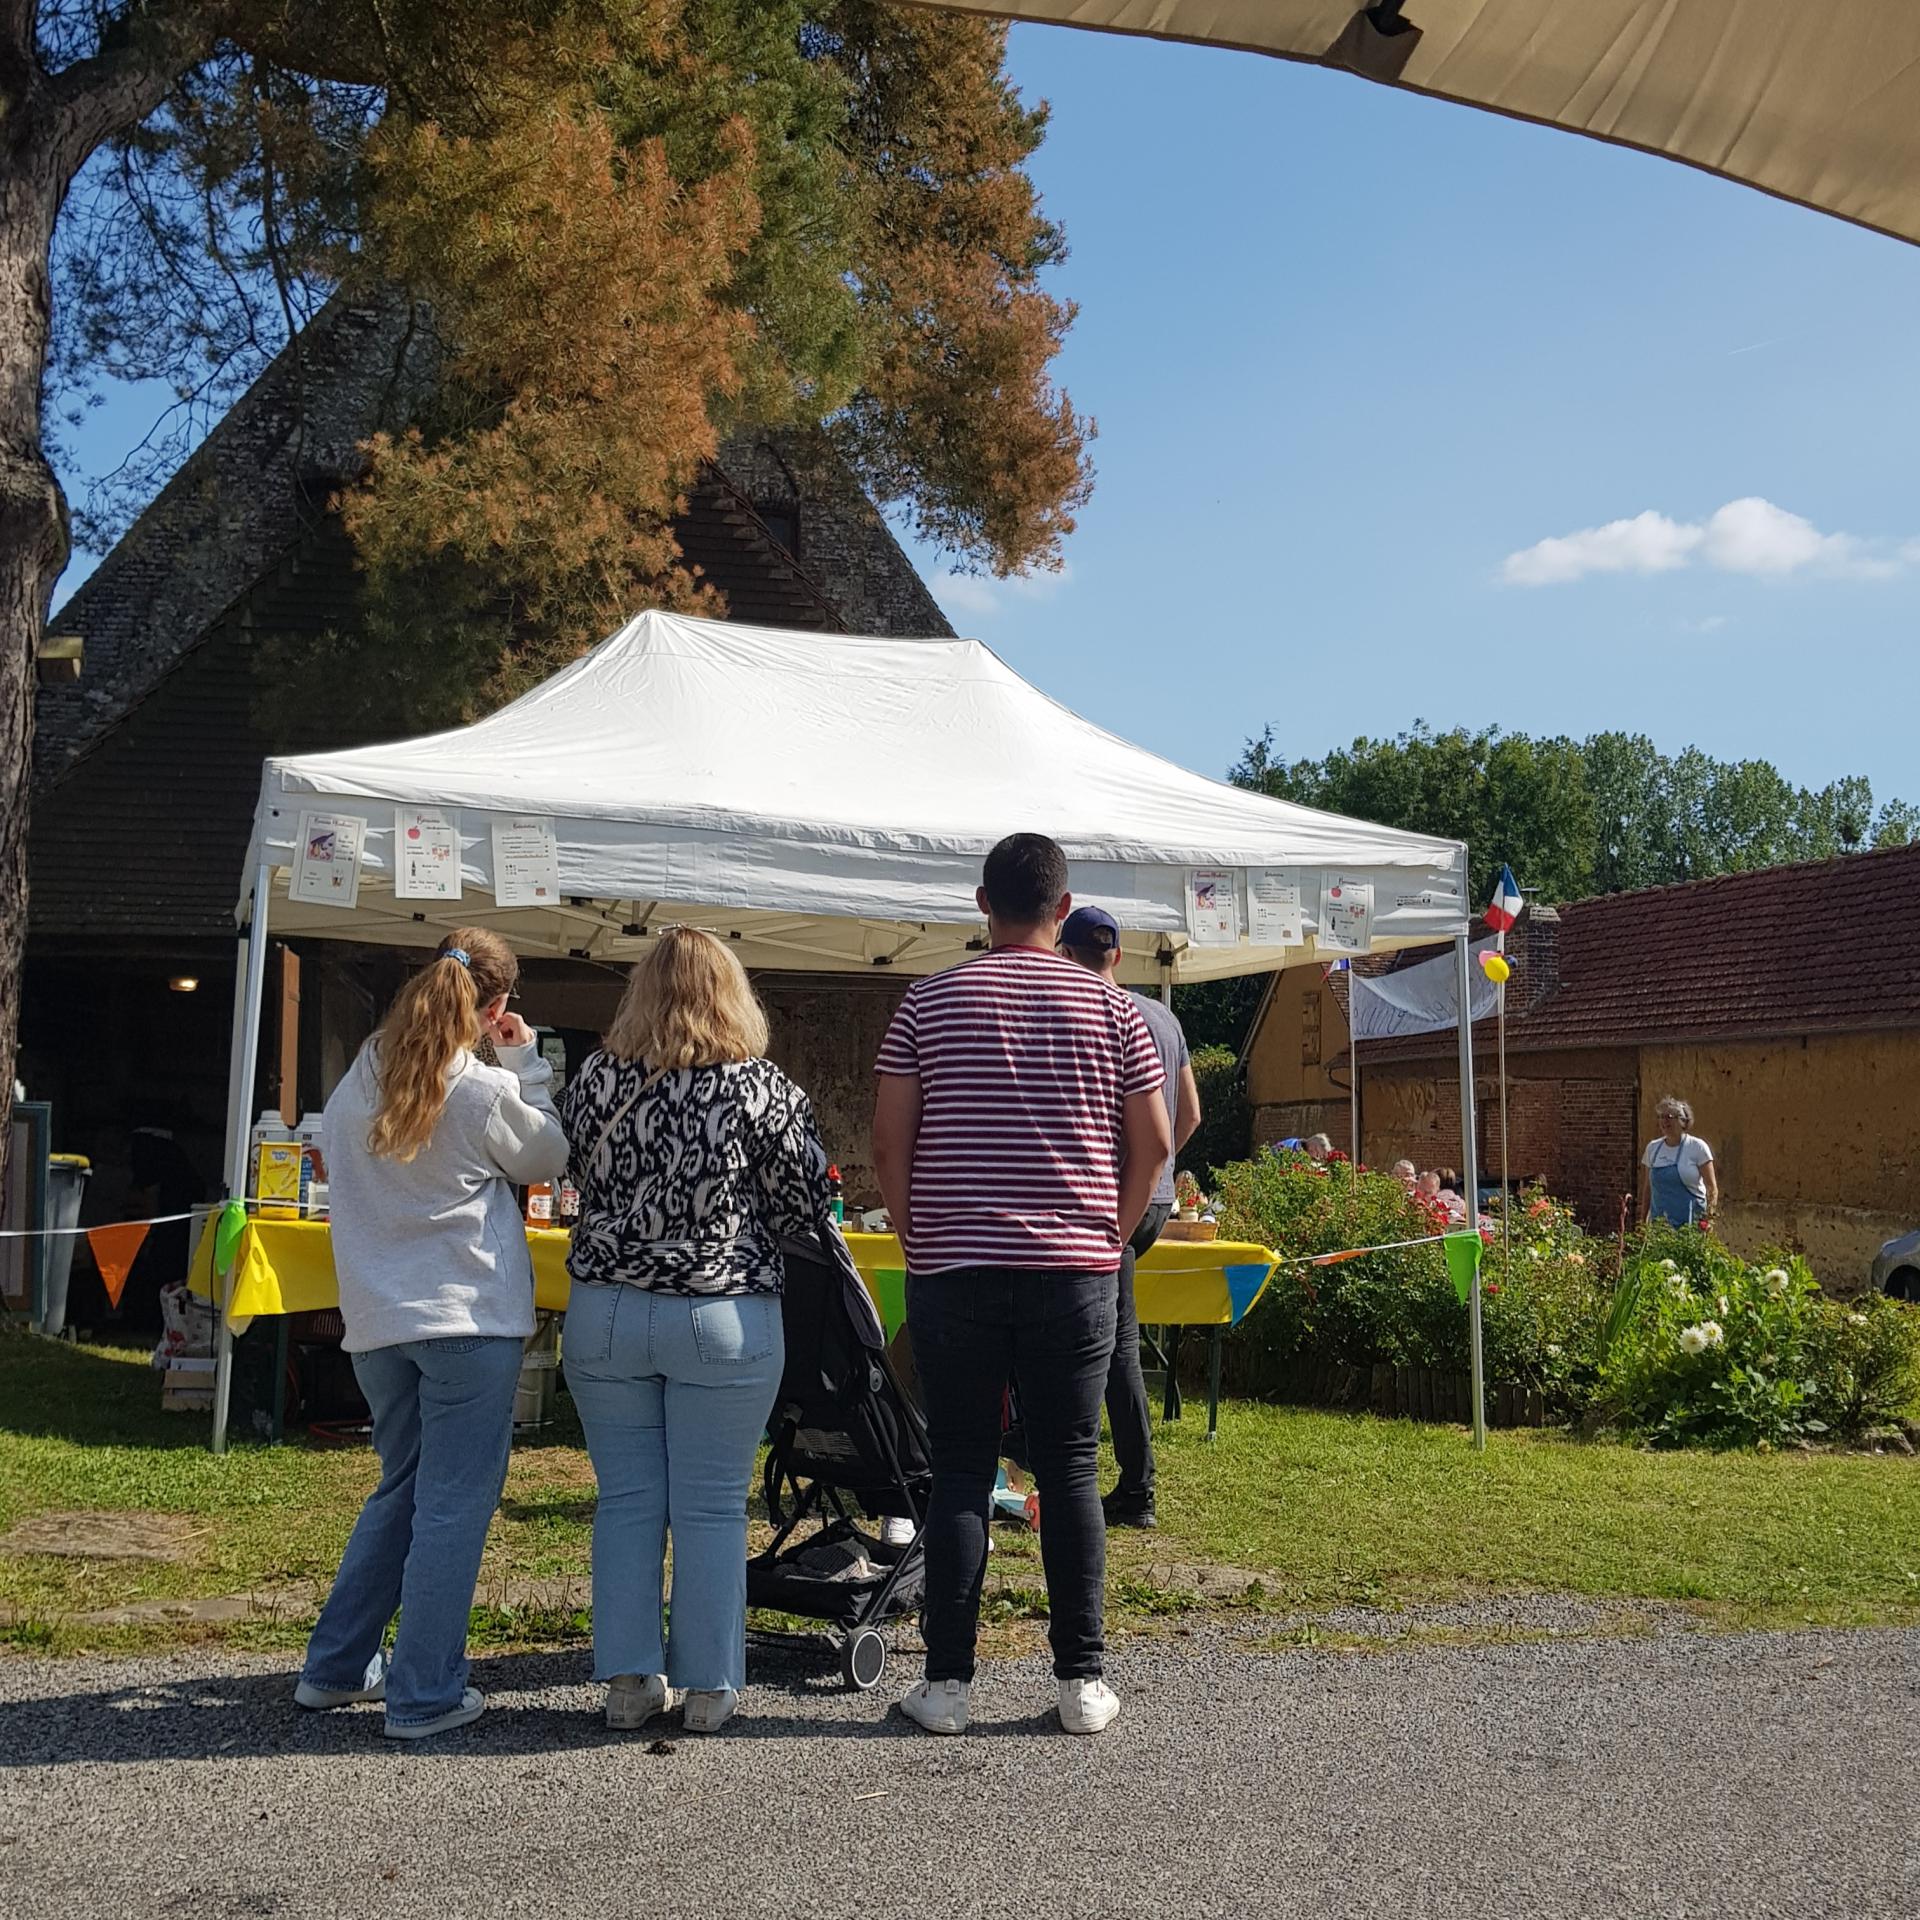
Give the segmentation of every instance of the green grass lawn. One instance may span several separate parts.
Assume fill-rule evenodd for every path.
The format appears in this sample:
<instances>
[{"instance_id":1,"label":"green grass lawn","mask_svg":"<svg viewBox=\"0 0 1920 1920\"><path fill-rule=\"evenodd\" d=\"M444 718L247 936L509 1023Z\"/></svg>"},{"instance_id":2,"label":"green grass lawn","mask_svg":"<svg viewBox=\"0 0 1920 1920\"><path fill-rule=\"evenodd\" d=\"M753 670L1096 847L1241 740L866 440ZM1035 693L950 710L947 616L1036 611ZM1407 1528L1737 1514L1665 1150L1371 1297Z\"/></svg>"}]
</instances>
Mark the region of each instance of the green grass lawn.
<instances>
[{"instance_id":1,"label":"green grass lawn","mask_svg":"<svg viewBox=\"0 0 1920 1920\"><path fill-rule=\"evenodd\" d=\"M1392 1607L1490 1592L1534 1590L1688 1603L1721 1624L1920 1622L1920 1461L1896 1456L1656 1453L1541 1434L1496 1434L1480 1456L1459 1429L1232 1403L1211 1445L1197 1416L1161 1433L1160 1534L1115 1536L1112 1591L1120 1624L1144 1624L1184 1605L1164 1580L1167 1566L1206 1560L1244 1570L1259 1586L1246 1604L1305 1612L1352 1601ZM127 1510L185 1517L188 1555L177 1564L0 1555L0 1645L53 1651L161 1645L184 1637L175 1623L102 1627L80 1616L129 1603L325 1584L375 1471L369 1450L239 1445L223 1460L205 1452L206 1417L160 1413L157 1380L138 1355L0 1336L0 1534L44 1511ZM477 1629L494 1642L571 1636L585 1624L577 1604L508 1608L515 1582L585 1577L594 1482L562 1400L563 1419L536 1444L518 1446L483 1573ZM1019 1616L1042 1581L1032 1540L1000 1531L998 1615ZM234 1625L185 1631L257 1644L297 1644L312 1614L299 1599Z\"/></svg>"}]
</instances>

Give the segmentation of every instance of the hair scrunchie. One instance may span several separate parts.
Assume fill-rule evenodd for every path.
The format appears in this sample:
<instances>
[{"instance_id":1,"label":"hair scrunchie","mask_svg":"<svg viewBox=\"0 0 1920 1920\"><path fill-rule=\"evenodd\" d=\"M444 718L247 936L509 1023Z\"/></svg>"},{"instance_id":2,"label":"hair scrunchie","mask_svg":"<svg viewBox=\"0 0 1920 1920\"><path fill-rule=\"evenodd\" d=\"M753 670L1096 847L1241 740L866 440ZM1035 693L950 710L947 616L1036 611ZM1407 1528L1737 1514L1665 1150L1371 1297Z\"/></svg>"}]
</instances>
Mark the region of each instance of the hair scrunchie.
<instances>
[{"instance_id":1,"label":"hair scrunchie","mask_svg":"<svg viewBox=\"0 0 1920 1920\"><path fill-rule=\"evenodd\" d=\"M453 960L464 968L471 969L471 957L466 950L456 947L451 947L444 950L440 957Z\"/></svg>"}]
</instances>

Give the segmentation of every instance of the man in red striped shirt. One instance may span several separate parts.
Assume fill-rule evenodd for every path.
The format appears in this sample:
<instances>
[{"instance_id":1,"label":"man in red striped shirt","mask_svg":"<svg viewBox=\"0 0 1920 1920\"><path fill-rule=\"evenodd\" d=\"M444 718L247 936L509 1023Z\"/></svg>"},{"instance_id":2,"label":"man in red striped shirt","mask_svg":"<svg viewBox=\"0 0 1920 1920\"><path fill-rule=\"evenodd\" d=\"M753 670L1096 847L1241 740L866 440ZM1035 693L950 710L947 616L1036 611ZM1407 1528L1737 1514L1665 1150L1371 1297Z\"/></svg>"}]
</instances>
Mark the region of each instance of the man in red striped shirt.
<instances>
[{"instance_id":1,"label":"man in red striped shirt","mask_svg":"<svg viewBox=\"0 0 1920 1920\"><path fill-rule=\"evenodd\" d=\"M901 1702L908 1715L932 1732L965 1731L1004 1395L1015 1378L1043 1515L1042 1542L1061 1723L1069 1732L1099 1733L1120 1710L1102 1676L1105 1530L1097 1483L1098 1428L1115 1332L1116 1270L1172 1147L1160 1058L1131 996L1055 951L1059 927L1071 908L1064 853L1043 835L1013 834L989 853L976 900L989 921L990 951L976 961L915 983L901 1003L879 1055L873 1147L876 1176L907 1257L907 1320L929 1428L934 1480L926 1537L926 1677Z\"/></svg>"}]
</instances>

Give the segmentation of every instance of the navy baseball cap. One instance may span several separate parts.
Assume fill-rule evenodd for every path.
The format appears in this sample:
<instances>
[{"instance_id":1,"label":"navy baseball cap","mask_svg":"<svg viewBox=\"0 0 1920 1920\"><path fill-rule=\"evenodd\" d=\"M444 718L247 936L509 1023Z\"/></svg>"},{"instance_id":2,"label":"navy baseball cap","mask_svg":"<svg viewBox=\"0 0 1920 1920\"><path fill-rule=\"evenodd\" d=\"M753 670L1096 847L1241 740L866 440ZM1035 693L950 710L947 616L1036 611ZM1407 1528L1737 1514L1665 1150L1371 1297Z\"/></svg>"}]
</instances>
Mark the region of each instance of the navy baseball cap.
<instances>
[{"instance_id":1,"label":"navy baseball cap","mask_svg":"<svg viewBox=\"0 0 1920 1920\"><path fill-rule=\"evenodd\" d=\"M1064 923L1059 934L1059 945L1104 951L1116 949L1120 944L1120 930L1114 916L1097 907L1081 907L1073 910Z\"/></svg>"}]
</instances>

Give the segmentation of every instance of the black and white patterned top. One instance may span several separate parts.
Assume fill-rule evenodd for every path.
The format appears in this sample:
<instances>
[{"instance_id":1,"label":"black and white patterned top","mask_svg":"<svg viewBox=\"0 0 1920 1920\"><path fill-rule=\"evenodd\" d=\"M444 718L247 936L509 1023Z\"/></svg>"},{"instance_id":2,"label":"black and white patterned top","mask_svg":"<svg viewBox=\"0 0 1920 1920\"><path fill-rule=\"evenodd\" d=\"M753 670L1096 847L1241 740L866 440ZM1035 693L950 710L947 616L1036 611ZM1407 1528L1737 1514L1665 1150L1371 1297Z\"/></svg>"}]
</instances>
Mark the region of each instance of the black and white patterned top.
<instances>
[{"instance_id":1,"label":"black and white patterned top","mask_svg":"<svg viewBox=\"0 0 1920 1920\"><path fill-rule=\"evenodd\" d=\"M582 1196L568 1262L573 1279L689 1295L779 1293L783 1283L782 1235L812 1239L828 1216L827 1163L807 1096L766 1059L668 1071L648 1086L649 1068L599 1051L590 1056L567 1087L558 1106L570 1142L572 1177ZM608 1124L631 1099L631 1106L608 1135Z\"/></svg>"}]
</instances>

